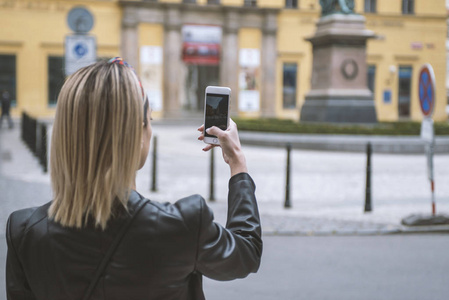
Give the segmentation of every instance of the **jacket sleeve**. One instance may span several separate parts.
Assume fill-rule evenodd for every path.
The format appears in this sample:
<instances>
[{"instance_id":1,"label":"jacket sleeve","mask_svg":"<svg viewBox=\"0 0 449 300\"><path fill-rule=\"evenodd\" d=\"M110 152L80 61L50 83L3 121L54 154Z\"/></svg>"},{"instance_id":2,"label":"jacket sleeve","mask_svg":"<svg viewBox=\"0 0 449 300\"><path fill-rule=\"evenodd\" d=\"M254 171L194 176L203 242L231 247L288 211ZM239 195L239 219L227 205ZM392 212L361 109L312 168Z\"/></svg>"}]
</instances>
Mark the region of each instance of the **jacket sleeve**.
<instances>
[{"instance_id":1,"label":"jacket sleeve","mask_svg":"<svg viewBox=\"0 0 449 300\"><path fill-rule=\"evenodd\" d=\"M213 222L213 214L203 199L201 202L201 207L198 242L196 270L206 276L216 280L229 280L246 277L249 273L256 272L259 268L262 252L262 245L260 219L255 194L255 186L253 181L249 175L245 173L235 175L231 178L229 184L227 225L225 229L220 225Z\"/></svg>"},{"instance_id":2,"label":"jacket sleeve","mask_svg":"<svg viewBox=\"0 0 449 300\"><path fill-rule=\"evenodd\" d=\"M6 272L6 292L8 300L34 300L35 298L30 288L18 256L18 242L25 226L25 222L21 222L16 224L15 219L22 219L21 217L17 217L17 212L10 215L7 222L6 235L8 250L7 249Z\"/></svg>"}]
</instances>

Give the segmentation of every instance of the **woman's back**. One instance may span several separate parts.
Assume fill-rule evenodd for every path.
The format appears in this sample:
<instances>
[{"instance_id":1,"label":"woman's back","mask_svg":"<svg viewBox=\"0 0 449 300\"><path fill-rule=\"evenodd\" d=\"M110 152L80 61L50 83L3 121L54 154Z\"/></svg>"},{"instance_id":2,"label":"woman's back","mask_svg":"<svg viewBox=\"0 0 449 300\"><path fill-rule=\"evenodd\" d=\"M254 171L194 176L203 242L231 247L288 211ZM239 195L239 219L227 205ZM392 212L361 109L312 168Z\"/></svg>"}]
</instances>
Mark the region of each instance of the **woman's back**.
<instances>
[{"instance_id":1,"label":"woman's back","mask_svg":"<svg viewBox=\"0 0 449 300\"><path fill-rule=\"evenodd\" d=\"M161 204L149 201L135 218L123 238L100 279L91 299L203 299L201 274L220 280L228 280L245 276L258 270L262 248L261 235L254 193L254 185L248 174L241 174L233 177L230 198L230 205L243 205L255 212L255 219L242 222L242 217L247 216L246 212L237 209L228 219L228 230L213 222L213 214L199 195L187 197L173 204ZM130 214L122 214L120 218L113 218L104 231L91 224L81 230L64 227L48 219L46 214L49 204L39 208L22 210L14 213L10 218L7 231L9 247L14 248L15 252L8 252L8 267L11 275L15 277L26 276L29 287L14 286L21 281L8 279L8 291L10 299L26 299L14 293L23 295L28 292L36 297L31 299L81 299L91 280L96 269L125 220L130 218ZM130 208L144 199L134 191L130 197L129 204ZM13 262L19 262L24 266L23 273Z\"/></svg>"}]
</instances>

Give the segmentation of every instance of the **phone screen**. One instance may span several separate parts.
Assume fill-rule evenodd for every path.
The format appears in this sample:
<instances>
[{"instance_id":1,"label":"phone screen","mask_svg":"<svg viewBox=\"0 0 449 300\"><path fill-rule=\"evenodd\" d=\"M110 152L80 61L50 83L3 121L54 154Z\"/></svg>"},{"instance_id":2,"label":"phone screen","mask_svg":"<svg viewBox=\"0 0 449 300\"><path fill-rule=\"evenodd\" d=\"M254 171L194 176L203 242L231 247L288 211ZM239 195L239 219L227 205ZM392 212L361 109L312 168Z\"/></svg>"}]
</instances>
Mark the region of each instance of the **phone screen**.
<instances>
[{"instance_id":1,"label":"phone screen","mask_svg":"<svg viewBox=\"0 0 449 300\"><path fill-rule=\"evenodd\" d=\"M225 130L227 129L229 99L229 95L217 94L207 93L206 96L205 129L209 128L213 126L219 127L220 129ZM205 137L212 137L216 138L216 136L205 133Z\"/></svg>"}]
</instances>

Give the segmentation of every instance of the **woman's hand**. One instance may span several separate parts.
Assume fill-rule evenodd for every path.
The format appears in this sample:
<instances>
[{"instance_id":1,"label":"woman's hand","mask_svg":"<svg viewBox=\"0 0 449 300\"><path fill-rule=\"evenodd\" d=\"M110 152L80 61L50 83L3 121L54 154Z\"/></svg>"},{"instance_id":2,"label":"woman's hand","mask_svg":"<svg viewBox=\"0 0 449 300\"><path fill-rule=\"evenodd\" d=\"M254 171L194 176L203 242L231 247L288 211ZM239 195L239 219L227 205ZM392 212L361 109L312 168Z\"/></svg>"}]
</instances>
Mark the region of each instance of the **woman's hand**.
<instances>
[{"instance_id":1,"label":"woman's hand","mask_svg":"<svg viewBox=\"0 0 449 300\"><path fill-rule=\"evenodd\" d=\"M214 126L208 129L207 132L208 134L215 135L219 139L220 143L219 147L221 147L224 160L230 167L231 171L231 176L244 172L248 172L246 164L246 160L243 152L241 146L238 134L237 126L231 118L229 128L225 131L224 131ZM202 133L198 139L202 141L204 138L204 125L203 125L197 129ZM208 144L202 151L207 151L219 145L214 145Z\"/></svg>"}]
</instances>

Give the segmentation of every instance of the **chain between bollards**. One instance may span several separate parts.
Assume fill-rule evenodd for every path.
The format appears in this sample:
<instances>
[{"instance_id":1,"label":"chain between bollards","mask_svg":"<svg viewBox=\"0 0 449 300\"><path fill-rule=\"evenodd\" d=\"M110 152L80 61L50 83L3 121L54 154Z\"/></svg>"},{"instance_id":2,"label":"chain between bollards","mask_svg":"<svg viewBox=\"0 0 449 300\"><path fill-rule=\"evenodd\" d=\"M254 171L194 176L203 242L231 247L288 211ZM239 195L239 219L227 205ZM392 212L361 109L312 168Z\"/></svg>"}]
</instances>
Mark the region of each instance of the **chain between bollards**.
<instances>
[{"instance_id":1,"label":"chain between bollards","mask_svg":"<svg viewBox=\"0 0 449 300\"><path fill-rule=\"evenodd\" d=\"M371 212L372 210L371 197L371 173L372 169L371 165L372 147L370 141L367 145L366 152L367 156L366 175L366 179L365 200L365 205L364 212Z\"/></svg>"},{"instance_id":2,"label":"chain between bollards","mask_svg":"<svg viewBox=\"0 0 449 300\"><path fill-rule=\"evenodd\" d=\"M215 202L214 189L214 153L214 149L213 147L210 151L210 192L209 201L213 202L214 200Z\"/></svg>"},{"instance_id":3,"label":"chain between bollards","mask_svg":"<svg viewBox=\"0 0 449 300\"><path fill-rule=\"evenodd\" d=\"M153 192L157 191L156 183L157 181L157 171L156 173L157 167L157 136L154 136L153 141L153 147L152 166L152 178L151 191L153 191Z\"/></svg>"},{"instance_id":4,"label":"chain between bollards","mask_svg":"<svg viewBox=\"0 0 449 300\"><path fill-rule=\"evenodd\" d=\"M286 178L285 197L285 201L284 206L285 208L289 208L291 207L290 196L290 161L291 145L289 142L286 146L287 153L286 172Z\"/></svg>"}]
</instances>

